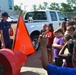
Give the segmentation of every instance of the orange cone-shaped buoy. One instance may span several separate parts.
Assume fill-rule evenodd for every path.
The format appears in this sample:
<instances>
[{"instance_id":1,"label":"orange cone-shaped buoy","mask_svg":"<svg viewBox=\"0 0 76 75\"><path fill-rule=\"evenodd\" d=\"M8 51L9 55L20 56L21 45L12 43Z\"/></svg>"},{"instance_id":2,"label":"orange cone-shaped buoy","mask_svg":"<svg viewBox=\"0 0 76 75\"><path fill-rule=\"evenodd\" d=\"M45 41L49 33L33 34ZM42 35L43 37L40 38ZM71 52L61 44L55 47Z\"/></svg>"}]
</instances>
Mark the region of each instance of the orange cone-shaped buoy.
<instances>
[{"instance_id":1,"label":"orange cone-shaped buoy","mask_svg":"<svg viewBox=\"0 0 76 75\"><path fill-rule=\"evenodd\" d=\"M29 55L35 53L35 50L30 37L26 26L23 19L22 15L20 13L19 19L17 25L16 33L13 47L13 50L18 50L22 52L26 55Z\"/></svg>"},{"instance_id":2,"label":"orange cone-shaped buoy","mask_svg":"<svg viewBox=\"0 0 76 75\"><path fill-rule=\"evenodd\" d=\"M23 55L23 53L19 51L14 51L14 52L11 50L7 49L4 49L0 50L0 75L19 75L21 68L25 63L26 61L26 57L24 53Z\"/></svg>"}]
</instances>

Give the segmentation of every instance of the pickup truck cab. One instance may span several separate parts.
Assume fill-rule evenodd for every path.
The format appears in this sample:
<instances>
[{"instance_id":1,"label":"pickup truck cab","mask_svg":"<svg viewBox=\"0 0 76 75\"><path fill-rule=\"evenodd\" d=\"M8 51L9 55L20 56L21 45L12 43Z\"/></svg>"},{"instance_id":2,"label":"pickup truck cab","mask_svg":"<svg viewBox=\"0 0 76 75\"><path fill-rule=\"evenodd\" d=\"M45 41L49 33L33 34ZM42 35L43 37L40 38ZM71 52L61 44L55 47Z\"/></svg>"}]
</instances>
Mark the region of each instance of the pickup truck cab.
<instances>
[{"instance_id":1,"label":"pickup truck cab","mask_svg":"<svg viewBox=\"0 0 76 75\"><path fill-rule=\"evenodd\" d=\"M28 30L30 36L32 40L34 46L37 51L39 44L38 46L38 42L37 44L38 37L42 28L42 24L48 24L52 23L54 28L54 29L58 28L65 17L64 14L63 14L59 11L55 10L51 10L47 9L48 10L41 10L33 11L29 11L25 14L24 18L26 26Z\"/></svg>"}]
</instances>

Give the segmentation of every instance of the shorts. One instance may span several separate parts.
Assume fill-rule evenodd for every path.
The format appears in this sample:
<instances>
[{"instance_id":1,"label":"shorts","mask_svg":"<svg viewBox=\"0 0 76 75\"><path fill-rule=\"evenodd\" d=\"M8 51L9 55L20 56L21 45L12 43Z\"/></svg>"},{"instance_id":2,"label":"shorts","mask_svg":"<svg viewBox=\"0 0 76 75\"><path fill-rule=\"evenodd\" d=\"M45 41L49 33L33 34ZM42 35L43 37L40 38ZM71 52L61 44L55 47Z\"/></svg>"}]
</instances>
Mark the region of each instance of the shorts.
<instances>
[{"instance_id":1,"label":"shorts","mask_svg":"<svg viewBox=\"0 0 76 75\"><path fill-rule=\"evenodd\" d=\"M47 45L47 50L52 50L52 45Z\"/></svg>"}]
</instances>

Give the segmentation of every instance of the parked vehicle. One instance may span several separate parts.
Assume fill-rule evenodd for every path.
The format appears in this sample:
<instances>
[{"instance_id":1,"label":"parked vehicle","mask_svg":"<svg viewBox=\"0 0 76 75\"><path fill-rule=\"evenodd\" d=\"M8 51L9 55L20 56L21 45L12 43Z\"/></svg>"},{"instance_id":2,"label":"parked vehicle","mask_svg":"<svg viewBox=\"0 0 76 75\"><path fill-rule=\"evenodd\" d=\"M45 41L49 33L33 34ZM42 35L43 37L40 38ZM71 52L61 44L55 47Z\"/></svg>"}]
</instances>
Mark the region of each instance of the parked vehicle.
<instances>
[{"instance_id":1,"label":"parked vehicle","mask_svg":"<svg viewBox=\"0 0 76 75\"><path fill-rule=\"evenodd\" d=\"M19 19L13 16L9 16L7 20L7 21L12 22L17 22L18 20ZM0 18L0 22L1 20L3 18Z\"/></svg>"},{"instance_id":2,"label":"parked vehicle","mask_svg":"<svg viewBox=\"0 0 76 75\"><path fill-rule=\"evenodd\" d=\"M25 14L24 18L28 31L31 38L34 46L36 50L40 47L39 46L37 42L38 38L39 35L42 28L42 24L48 24L52 23L54 28L55 29L59 27L61 23L64 19L65 18L64 13L63 15L60 11L54 10L39 10L37 11L29 11Z\"/></svg>"},{"instance_id":3,"label":"parked vehicle","mask_svg":"<svg viewBox=\"0 0 76 75\"><path fill-rule=\"evenodd\" d=\"M19 19L13 16L9 16L7 20L7 21L11 22L15 21L16 23L18 20Z\"/></svg>"}]
</instances>

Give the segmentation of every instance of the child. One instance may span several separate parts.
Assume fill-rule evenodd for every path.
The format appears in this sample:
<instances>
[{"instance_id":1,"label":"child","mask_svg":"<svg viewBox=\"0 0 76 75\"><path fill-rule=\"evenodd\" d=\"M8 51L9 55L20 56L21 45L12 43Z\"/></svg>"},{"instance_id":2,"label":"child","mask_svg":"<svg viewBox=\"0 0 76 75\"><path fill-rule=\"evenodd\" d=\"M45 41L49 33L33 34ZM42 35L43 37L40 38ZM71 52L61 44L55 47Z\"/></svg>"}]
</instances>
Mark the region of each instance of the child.
<instances>
[{"instance_id":1,"label":"child","mask_svg":"<svg viewBox=\"0 0 76 75\"><path fill-rule=\"evenodd\" d=\"M54 41L52 46L54 49L54 55L55 61L55 65L60 66L62 66L63 61L62 61L61 57L60 59L58 55L59 53L59 52L63 46L64 42L63 44L63 33L62 29L58 28L60 29L55 30L54 33L55 36Z\"/></svg>"},{"instance_id":2,"label":"child","mask_svg":"<svg viewBox=\"0 0 76 75\"><path fill-rule=\"evenodd\" d=\"M47 25L45 24L43 24L42 27L43 28L40 33L40 34L44 33L47 29Z\"/></svg>"},{"instance_id":3,"label":"child","mask_svg":"<svg viewBox=\"0 0 76 75\"><path fill-rule=\"evenodd\" d=\"M61 24L61 28L65 34L66 28L66 22L64 20Z\"/></svg>"},{"instance_id":4,"label":"child","mask_svg":"<svg viewBox=\"0 0 76 75\"><path fill-rule=\"evenodd\" d=\"M63 37L64 43L65 44L61 50L60 49L59 56L60 58L65 59L65 63L64 61L63 66L69 67L73 68L72 60L73 48L74 45L73 40L71 35L68 34ZM64 54L64 52L66 49L67 47L69 54Z\"/></svg>"},{"instance_id":5,"label":"child","mask_svg":"<svg viewBox=\"0 0 76 75\"><path fill-rule=\"evenodd\" d=\"M71 68L64 67L60 67L50 64L49 65L47 54L46 47L48 43L48 37L45 35L43 35L40 40L40 43L41 47L40 47L42 59L42 64L44 68L44 70L45 68L48 73L48 75L76 75L76 68ZM73 61L72 62L74 66L75 67L76 67L76 61L75 63L76 59L76 42L74 45L73 58L72 56Z\"/></svg>"},{"instance_id":6,"label":"child","mask_svg":"<svg viewBox=\"0 0 76 75\"><path fill-rule=\"evenodd\" d=\"M75 29L75 33L76 31L76 17L75 15L73 22L74 20L74 25L73 25Z\"/></svg>"},{"instance_id":7,"label":"child","mask_svg":"<svg viewBox=\"0 0 76 75\"><path fill-rule=\"evenodd\" d=\"M52 60L53 56L52 46L54 37L53 32L53 28L52 24L48 24L47 29L48 30L44 33L48 36L48 41L49 39L47 47L48 57L48 61L51 62L52 62L53 58Z\"/></svg>"},{"instance_id":8,"label":"child","mask_svg":"<svg viewBox=\"0 0 76 75\"><path fill-rule=\"evenodd\" d=\"M38 44L40 47L40 38L42 35L43 33L44 35L47 29L47 25L45 24L43 24L42 27L42 29L39 36L38 40ZM43 58L39 57L40 60Z\"/></svg>"},{"instance_id":9,"label":"child","mask_svg":"<svg viewBox=\"0 0 76 75\"><path fill-rule=\"evenodd\" d=\"M66 31L64 35L68 34L72 35L74 33L75 29L73 26L68 26Z\"/></svg>"},{"instance_id":10,"label":"child","mask_svg":"<svg viewBox=\"0 0 76 75\"><path fill-rule=\"evenodd\" d=\"M2 48L9 48L10 50L11 46L11 42L9 32L9 30L13 29L11 28L11 24L8 22L7 21L8 17L8 13L6 12L5 12L3 13L2 14L2 19L0 23L0 27L1 35L2 39L1 37Z\"/></svg>"},{"instance_id":11,"label":"child","mask_svg":"<svg viewBox=\"0 0 76 75\"><path fill-rule=\"evenodd\" d=\"M44 34L47 28L47 25L45 24L42 25L42 30L41 30L38 40L38 44L40 42L40 38L42 35L43 34Z\"/></svg>"}]
</instances>

